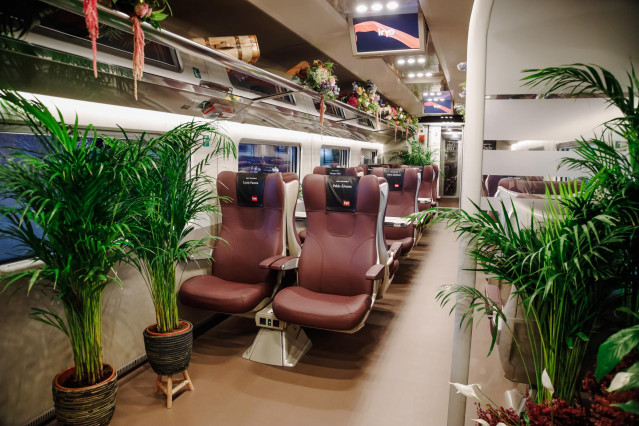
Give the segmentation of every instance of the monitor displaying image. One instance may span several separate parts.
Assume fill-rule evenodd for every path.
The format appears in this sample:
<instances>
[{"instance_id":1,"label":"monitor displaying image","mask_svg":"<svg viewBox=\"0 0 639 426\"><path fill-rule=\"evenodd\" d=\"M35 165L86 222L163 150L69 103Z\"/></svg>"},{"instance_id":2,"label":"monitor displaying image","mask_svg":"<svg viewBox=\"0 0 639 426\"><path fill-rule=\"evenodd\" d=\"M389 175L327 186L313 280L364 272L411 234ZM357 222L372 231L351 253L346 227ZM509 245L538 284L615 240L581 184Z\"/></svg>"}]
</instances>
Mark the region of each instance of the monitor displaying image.
<instances>
[{"instance_id":1,"label":"monitor displaying image","mask_svg":"<svg viewBox=\"0 0 639 426\"><path fill-rule=\"evenodd\" d=\"M351 39L353 47L353 54L361 56L366 55L374 55L394 53L419 52L424 50L425 43L423 18L421 14L416 12L403 14L370 16L360 16L350 18L351 24Z\"/></svg>"},{"instance_id":2,"label":"monitor displaying image","mask_svg":"<svg viewBox=\"0 0 639 426\"><path fill-rule=\"evenodd\" d=\"M445 115L453 114L452 97L451 92L432 92L424 94L423 104L424 106L424 114L447 114Z\"/></svg>"}]
</instances>

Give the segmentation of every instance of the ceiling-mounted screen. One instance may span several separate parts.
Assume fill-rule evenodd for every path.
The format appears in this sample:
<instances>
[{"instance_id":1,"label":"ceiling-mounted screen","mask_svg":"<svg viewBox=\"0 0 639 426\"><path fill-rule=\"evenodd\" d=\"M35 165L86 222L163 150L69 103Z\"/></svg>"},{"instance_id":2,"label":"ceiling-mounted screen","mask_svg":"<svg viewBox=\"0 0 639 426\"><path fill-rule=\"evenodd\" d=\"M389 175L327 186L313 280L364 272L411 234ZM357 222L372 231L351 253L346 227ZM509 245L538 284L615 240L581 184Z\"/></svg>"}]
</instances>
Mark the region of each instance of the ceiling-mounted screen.
<instances>
[{"instance_id":1,"label":"ceiling-mounted screen","mask_svg":"<svg viewBox=\"0 0 639 426\"><path fill-rule=\"evenodd\" d=\"M354 55L359 56L397 54L419 52L423 52L425 48L425 32L423 16L420 12L390 15L364 16L349 17L351 42Z\"/></svg>"},{"instance_id":2,"label":"ceiling-mounted screen","mask_svg":"<svg viewBox=\"0 0 639 426\"><path fill-rule=\"evenodd\" d=\"M451 92L429 92L424 94L424 114L452 114L452 99Z\"/></svg>"}]
</instances>

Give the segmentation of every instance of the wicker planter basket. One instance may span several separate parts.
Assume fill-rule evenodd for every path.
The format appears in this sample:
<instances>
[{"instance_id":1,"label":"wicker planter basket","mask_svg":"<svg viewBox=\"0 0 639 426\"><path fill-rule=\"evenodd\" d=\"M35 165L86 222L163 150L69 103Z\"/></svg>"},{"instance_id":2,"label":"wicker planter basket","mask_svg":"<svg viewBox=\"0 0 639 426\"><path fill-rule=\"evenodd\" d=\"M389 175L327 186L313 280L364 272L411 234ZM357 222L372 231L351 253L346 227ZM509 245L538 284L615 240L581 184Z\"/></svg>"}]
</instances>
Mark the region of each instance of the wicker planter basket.
<instances>
[{"instance_id":1,"label":"wicker planter basket","mask_svg":"<svg viewBox=\"0 0 639 426\"><path fill-rule=\"evenodd\" d=\"M111 369L112 373L106 380L91 386L80 388L69 388L64 386L68 378L75 373L75 367L68 368L57 375L54 379L52 385L54 403L57 421L64 425L108 425L114 413L117 388L117 373L113 367L105 364L105 366Z\"/></svg>"},{"instance_id":2,"label":"wicker planter basket","mask_svg":"<svg viewBox=\"0 0 639 426\"><path fill-rule=\"evenodd\" d=\"M191 359L193 336L193 327L191 323L187 321L180 321L180 329L170 333L157 333L155 324L151 325L145 329L143 333L146 352L150 365L157 375L168 376L179 373L187 369Z\"/></svg>"}]
</instances>

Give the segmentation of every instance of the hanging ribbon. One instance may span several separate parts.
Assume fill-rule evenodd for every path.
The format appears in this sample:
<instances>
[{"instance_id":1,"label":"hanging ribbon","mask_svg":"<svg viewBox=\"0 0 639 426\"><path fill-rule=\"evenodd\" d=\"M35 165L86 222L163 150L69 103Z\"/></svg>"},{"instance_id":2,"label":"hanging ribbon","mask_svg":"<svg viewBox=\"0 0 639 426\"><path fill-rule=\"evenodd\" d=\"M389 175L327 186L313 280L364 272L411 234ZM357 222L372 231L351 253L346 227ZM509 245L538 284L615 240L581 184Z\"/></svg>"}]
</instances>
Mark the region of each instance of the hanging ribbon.
<instances>
[{"instance_id":1,"label":"hanging ribbon","mask_svg":"<svg viewBox=\"0 0 639 426\"><path fill-rule=\"evenodd\" d=\"M83 7L83 12L85 16L85 21L91 41L92 45L93 61L93 65L94 77L97 78L98 77L97 70L97 39L99 32L99 28L97 4L97 0L84 0Z\"/></svg>"},{"instance_id":2,"label":"hanging ribbon","mask_svg":"<svg viewBox=\"0 0 639 426\"><path fill-rule=\"evenodd\" d=\"M394 131L395 141L396 143L397 135L397 123L398 122L394 121Z\"/></svg>"},{"instance_id":3,"label":"hanging ribbon","mask_svg":"<svg viewBox=\"0 0 639 426\"><path fill-rule=\"evenodd\" d=\"M135 99L138 100L137 91L137 85L139 79L140 81L143 75L144 61L144 49L145 39L143 29L142 30L140 19L136 16L132 16L133 26L134 41L133 64L134 92Z\"/></svg>"},{"instance_id":4,"label":"hanging ribbon","mask_svg":"<svg viewBox=\"0 0 639 426\"><path fill-rule=\"evenodd\" d=\"M321 94L320 105L320 115L319 119L320 123L320 126L323 127L324 115L324 94Z\"/></svg>"}]
</instances>

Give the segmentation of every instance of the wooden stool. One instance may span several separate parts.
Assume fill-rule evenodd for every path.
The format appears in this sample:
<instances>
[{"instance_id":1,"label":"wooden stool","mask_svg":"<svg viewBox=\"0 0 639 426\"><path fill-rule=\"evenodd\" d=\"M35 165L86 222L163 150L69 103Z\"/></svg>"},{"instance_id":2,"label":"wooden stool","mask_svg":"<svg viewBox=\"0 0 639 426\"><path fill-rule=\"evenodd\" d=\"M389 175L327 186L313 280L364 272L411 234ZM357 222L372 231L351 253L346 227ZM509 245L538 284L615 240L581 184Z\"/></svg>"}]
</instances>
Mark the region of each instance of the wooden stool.
<instances>
[{"instance_id":1,"label":"wooden stool","mask_svg":"<svg viewBox=\"0 0 639 426\"><path fill-rule=\"evenodd\" d=\"M160 389L164 392L167 398L166 404L167 408L172 408L172 403L173 395L179 391L187 385L190 391L194 391L194 387L190 378L187 371L185 370L181 372L184 378L182 381L178 381L174 387L173 382L172 376L167 376L166 383L162 379L163 375L157 375L156 380L154 392L157 394Z\"/></svg>"}]
</instances>

